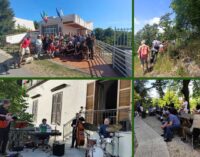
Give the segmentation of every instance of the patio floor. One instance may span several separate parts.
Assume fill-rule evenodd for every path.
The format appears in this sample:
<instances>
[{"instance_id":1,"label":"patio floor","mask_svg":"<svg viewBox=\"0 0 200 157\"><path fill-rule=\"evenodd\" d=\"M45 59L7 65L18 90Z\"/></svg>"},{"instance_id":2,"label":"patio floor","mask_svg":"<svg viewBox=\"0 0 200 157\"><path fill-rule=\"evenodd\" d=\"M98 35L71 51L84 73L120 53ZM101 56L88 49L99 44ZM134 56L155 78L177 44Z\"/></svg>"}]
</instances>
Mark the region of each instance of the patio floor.
<instances>
[{"instance_id":1,"label":"patio floor","mask_svg":"<svg viewBox=\"0 0 200 157\"><path fill-rule=\"evenodd\" d=\"M20 153L23 157L57 157L53 155L52 156L52 152L45 152L40 149L36 149L35 151L32 151L32 149L24 149L24 151ZM65 155L62 157L85 157L85 149L83 148L75 149L74 147L73 149L69 147L71 145L66 145L65 151Z\"/></svg>"},{"instance_id":2,"label":"patio floor","mask_svg":"<svg viewBox=\"0 0 200 157\"><path fill-rule=\"evenodd\" d=\"M69 67L75 68L82 71L87 73L91 75L93 77L117 77L120 75L116 73L112 67L112 65L111 64L107 64L103 59L103 58L98 55L96 55L94 56L94 60L80 60L76 59L72 56L68 55L70 56L64 57L57 57L52 60L52 61L57 62L61 64L63 64Z\"/></svg>"}]
</instances>

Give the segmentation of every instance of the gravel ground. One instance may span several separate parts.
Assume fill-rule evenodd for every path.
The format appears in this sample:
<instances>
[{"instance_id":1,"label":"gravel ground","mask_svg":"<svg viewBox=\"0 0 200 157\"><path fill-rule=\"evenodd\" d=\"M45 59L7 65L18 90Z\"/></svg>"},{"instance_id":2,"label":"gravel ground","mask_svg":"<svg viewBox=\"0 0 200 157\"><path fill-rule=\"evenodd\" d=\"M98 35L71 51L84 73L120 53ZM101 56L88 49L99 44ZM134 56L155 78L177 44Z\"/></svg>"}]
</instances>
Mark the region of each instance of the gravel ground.
<instances>
[{"instance_id":1,"label":"gravel ground","mask_svg":"<svg viewBox=\"0 0 200 157\"><path fill-rule=\"evenodd\" d=\"M193 149L191 143L185 143L181 141L181 137L180 137L176 135L172 141L173 142L168 142L167 144L170 155L170 157L200 157L200 147L194 150ZM148 118L144 119L145 122L154 129L157 133L162 134L162 129L160 128L161 124L161 122L160 121L155 118L157 117L146 117Z\"/></svg>"}]
</instances>

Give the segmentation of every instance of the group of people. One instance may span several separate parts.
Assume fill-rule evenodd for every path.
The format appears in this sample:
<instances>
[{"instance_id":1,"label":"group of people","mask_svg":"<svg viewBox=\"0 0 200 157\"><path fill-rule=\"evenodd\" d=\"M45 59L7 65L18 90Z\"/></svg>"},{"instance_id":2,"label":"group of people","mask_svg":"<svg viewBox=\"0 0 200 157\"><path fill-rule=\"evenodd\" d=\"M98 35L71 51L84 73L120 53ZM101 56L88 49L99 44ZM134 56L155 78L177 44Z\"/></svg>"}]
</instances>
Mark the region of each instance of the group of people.
<instances>
[{"instance_id":1,"label":"group of people","mask_svg":"<svg viewBox=\"0 0 200 157\"><path fill-rule=\"evenodd\" d=\"M158 54L160 51L161 53L165 51L164 50L166 46L166 42L164 41L162 41L162 42L156 39L154 39L152 43L152 48L150 49L151 48L147 45L145 40L142 40L137 52L138 53L138 57L140 60L142 66L143 72L143 74L152 70L155 63L156 63Z\"/></svg>"},{"instance_id":2,"label":"group of people","mask_svg":"<svg viewBox=\"0 0 200 157\"><path fill-rule=\"evenodd\" d=\"M21 50L20 56L20 63L21 63L25 54L30 54L30 46L34 47L35 55L36 53L35 57L37 58L44 54L48 54L52 58L56 56L65 56L71 54L72 54L78 59L93 59L94 57L95 36L93 33L86 35L82 35L78 34L76 35L66 34L64 35L60 33L59 35L50 34L42 35L38 34L36 41L33 43L30 36L25 37L20 46Z\"/></svg>"}]
</instances>

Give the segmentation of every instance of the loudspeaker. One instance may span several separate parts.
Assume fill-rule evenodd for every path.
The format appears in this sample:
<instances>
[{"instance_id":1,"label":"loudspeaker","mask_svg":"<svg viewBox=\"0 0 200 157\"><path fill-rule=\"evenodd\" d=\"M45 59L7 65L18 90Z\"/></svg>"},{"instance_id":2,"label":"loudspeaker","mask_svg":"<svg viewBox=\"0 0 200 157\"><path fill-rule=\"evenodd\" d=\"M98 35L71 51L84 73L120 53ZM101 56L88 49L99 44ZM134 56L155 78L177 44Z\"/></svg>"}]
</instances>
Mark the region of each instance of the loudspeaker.
<instances>
[{"instance_id":1,"label":"loudspeaker","mask_svg":"<svg viewBox=\"0 0 200 157\"><path fill-rule=\"evenodd\" d=\"M54 142L53 147L53 155L58 156L63 156L65 153L65 144L55 144Z\"/></svg>"}]
</instances>

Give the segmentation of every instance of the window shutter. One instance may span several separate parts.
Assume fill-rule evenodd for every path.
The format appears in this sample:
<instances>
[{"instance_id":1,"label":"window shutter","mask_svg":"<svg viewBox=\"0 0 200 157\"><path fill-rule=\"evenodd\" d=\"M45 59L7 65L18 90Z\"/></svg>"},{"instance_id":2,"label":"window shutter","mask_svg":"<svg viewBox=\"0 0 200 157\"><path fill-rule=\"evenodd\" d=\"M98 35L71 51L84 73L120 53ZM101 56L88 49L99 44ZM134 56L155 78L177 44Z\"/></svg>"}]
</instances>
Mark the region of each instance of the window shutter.
<instances>
[{"instance_id":1,"label":"window shutter","mask_svg":"<svg viewBox=\"0 0 200 157\"><path fill-rule=\"evenodd\" d=\"M131 80L119 80L118 87L118 121L124 121L129 120L129 116L131 107L131 102L132 94L131 96L132 90L131 86L132 88Z\"/></svg>"},{"instance_id":2,"label":"window shutter","mask_svg":"<svg viewBox=\"0 0 200 157\"><path fill-rule=\"evenodd\" d=\"M86 103L86 111L87 111L85 116L86 122L91 123L93 123L93 112L94 108L95 96L95 82L87 84L87 88Z\"/></svg>"}]
</instances>

